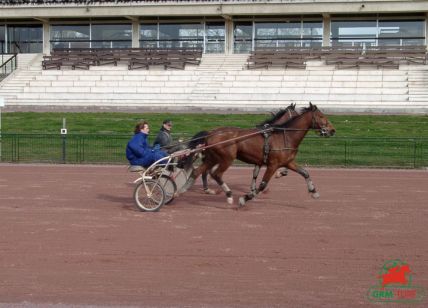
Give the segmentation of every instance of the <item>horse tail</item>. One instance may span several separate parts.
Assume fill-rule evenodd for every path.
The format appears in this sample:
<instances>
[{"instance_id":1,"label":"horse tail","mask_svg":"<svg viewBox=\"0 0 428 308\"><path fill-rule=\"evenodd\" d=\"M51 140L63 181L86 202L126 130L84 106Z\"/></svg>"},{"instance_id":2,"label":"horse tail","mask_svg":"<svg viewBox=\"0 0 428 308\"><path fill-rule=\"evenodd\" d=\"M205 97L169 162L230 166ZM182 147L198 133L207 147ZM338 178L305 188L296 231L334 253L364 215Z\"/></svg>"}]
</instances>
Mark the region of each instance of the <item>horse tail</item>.
<instances>
[{"instance_id":1,"label":"horse tail","mask_svg":"<svg viewBox=\"0 0 428 308\"><path fill-rule=\"evenodd\" d=\"M201 131L194 135L191 140L187 143L187 147L190 149L195 149L200 146L204 146L206 143L206 138L209 134L209 132L207 131ZM190 170L188 169L192 168L196 152L193 152L183 160L183 168L186 170Z\"/></svg>"}]
</instances>

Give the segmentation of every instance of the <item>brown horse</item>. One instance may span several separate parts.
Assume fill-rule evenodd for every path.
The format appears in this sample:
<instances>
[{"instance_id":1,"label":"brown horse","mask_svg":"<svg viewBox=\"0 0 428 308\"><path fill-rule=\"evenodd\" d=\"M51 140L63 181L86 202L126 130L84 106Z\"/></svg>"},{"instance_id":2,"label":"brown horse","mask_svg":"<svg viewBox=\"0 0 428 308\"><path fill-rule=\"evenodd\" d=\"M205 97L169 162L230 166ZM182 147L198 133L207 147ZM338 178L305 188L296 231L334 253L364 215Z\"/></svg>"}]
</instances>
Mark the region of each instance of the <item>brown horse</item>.
<instances>
[{"instance_id":1,"label":"brown horse","mask_svg":"<svg viewBox=\"0 0 428 308\"><path fill-rule=\"evenodd\" d=\"M251 191L239 200L240 205L244 205L246 201L253 199L258 193L264 190L276 170L281 167L285 167L298 173L304 177L309 191L315 199L319 196L308 172L296 164L295 160L299 145L310 129L318 130L321 136L333 136L336 130L324 114L314 105L310 104L308 108L304 108L301 113L282 124L259 130L257 129L219 128L210 132L204 139L204 144L207 148L204 152L204 161L198 168L194 169L185 189L190 187L198 176L207 170L225 193L229 204L233 203L232 192L222 178L224 173L232 164L235 159L255 165L259 168L265 164L266 170L258 189L252 186Z\"/></svg>"},{"instance_id":2,"label":"brown horse","mask_svg":"<svg viewBox=\"0 0 428 308\"><path fill-rule=\"evenodd\" d=\"M257 125L256 124L256 128L262 129L266 129L273 126L277 126L285 124L289 120L294 116L299 115L295 109L296 104L290 104L290 105L277 111L278 112L273 112L271 117L263 122ZM204 145L204 140L207 136L211 136L215 134L221 134L223 133L221 128L218 128L214 131L207 132L205 131L199 133L192 138L188 144L188 148L193 148ZM208 170L202 173L202 179L204 192L208 194L215 194L215 191L214 191L208 187L208 182L207 178L208 174ZM252 190L255 190L257 178L260 170L260 166L255 165L253 172L253 178L251 186ZM193 158L189 158L187 162L184 163L186 169L190 168L193 162ZM279 170L277 177L279 177L287 175L287 170L285 167L283 170ZM229 127L224 128L228 133L231 128ZM235 128L239 130L241 128Z\"/></svg>"}]
</instances>

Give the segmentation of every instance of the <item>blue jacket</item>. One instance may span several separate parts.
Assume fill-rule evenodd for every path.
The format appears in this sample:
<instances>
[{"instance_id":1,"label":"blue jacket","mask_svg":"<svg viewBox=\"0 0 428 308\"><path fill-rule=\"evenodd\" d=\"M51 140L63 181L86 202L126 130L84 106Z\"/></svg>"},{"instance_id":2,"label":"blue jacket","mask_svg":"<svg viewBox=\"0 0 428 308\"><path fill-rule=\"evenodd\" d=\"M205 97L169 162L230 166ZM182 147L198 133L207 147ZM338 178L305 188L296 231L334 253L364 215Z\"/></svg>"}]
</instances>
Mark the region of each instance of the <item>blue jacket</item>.
<instances>
[{"instance_id":1,"label":"blue jacket","mask_svg":"<svg viewBox=\"0 0 428 308\"><path fill-rule=\"evenodd\" d=\"M154 146L154 148L150 148L147 138L149 136L141 132L134 135L128 143L126 149L126 156L131 165L140 165L144 167L148 167L156 161L168 155Z\"/></svg>"}]
</instances>

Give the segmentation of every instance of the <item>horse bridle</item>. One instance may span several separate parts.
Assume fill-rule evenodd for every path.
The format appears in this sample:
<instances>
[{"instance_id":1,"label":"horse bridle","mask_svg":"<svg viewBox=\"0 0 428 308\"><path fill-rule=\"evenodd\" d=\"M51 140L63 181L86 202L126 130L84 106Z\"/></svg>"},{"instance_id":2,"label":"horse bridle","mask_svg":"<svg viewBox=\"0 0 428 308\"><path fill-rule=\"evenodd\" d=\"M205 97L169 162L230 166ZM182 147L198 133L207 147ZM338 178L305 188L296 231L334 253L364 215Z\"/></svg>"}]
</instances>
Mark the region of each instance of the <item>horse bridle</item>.
<instances>
[{"instance_id":1,"label":"horse bridle","mask_svg":"<svg viewBox=\"0 0 428 308\"><path fill-rule=\"evenodd\" d=\"M316 110L314 111L312 111L312 119L311 128L317 130L319 130L320 134L320 136L324 136L322 137L328 136L328 132L329 132L328 128L326 124L320 125L316 119L315 120L315 116ZM320 126L318 127L320 128L316 128L316 125Z\"/></svg>"}]
</instances>

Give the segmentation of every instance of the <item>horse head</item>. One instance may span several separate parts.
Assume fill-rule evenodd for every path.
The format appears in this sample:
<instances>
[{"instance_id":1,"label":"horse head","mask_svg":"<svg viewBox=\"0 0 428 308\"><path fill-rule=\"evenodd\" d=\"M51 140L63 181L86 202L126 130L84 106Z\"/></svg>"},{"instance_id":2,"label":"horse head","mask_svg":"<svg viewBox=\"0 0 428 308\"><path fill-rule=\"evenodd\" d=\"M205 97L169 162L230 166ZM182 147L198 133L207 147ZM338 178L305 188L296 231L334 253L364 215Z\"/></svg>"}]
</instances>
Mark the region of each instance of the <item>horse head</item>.
<instances>
[{"instance_id":1,"label":"horse head","mask_svg":"<svg viewBox=\"0 0 428 308\"><path fill-rule=\"evenodd\" d=\"M318 109L316 105L311 105L313 104L309 103L309 107L306 110L312 112L312 123L311 128L319 130L320 136L329 137L334 135L336 131L334 127L330 122L326 116Z\"/></svg>"}]
</instances>

